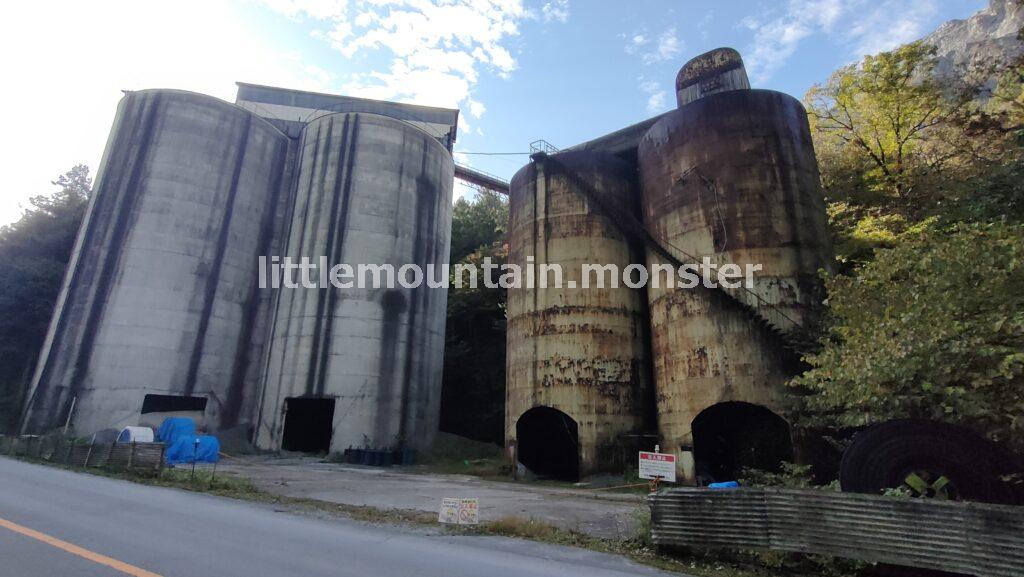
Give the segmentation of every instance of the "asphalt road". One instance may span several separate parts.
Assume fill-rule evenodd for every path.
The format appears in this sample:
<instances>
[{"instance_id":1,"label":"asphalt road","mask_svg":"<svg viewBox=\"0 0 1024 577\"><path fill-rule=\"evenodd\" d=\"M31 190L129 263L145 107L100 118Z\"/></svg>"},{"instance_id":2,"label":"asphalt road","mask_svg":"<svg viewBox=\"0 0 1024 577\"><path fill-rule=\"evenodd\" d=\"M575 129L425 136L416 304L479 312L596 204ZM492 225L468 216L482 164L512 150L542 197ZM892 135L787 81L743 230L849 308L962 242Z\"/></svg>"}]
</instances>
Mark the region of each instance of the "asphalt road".
<instances>
[{"instance_id":1,"label":"asphalt road","mask_svg":"<svg viewBox=\"0 0 1024 577\"><path fill-rule=\"evenodd\" d=\"M0 457L0 577L298 577L343 576L404 577L461 576L484 577L560 576L615 577L629 575L670 576L611 555L495 537L473 537L366 524L345 519L322 519L275 510L270 506L130 483Z\"/></svg>"}]
</instances>

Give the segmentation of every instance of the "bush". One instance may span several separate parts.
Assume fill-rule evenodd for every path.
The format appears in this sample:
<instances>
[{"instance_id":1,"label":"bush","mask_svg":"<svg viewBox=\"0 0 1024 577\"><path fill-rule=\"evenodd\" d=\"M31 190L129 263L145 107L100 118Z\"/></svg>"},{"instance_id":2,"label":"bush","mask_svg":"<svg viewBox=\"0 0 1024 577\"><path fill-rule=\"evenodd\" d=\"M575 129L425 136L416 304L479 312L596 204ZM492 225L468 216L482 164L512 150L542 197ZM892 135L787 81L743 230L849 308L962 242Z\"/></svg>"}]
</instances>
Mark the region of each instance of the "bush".
<instances>
[{"instance_id":1,"label":"bush","mask_svg":"<svg viewBox=\"0 0 1024 577\"><path fill-rule=\"evenodd\" d=\"M922 418L969 426L992 440L1003 442L1018 450L1024 447L1024 397L1019 392L1024 384L1024 226L999 224L959 224L950 229L927 229L893 248L878 251L876 260L862 267L856 277L834 277L826 280L831 312L830 327L819 352L805 357L812 369L790 383L805 393L796 415L806 426L855 427L900 417Z\"/></svg>"}]
</instances>

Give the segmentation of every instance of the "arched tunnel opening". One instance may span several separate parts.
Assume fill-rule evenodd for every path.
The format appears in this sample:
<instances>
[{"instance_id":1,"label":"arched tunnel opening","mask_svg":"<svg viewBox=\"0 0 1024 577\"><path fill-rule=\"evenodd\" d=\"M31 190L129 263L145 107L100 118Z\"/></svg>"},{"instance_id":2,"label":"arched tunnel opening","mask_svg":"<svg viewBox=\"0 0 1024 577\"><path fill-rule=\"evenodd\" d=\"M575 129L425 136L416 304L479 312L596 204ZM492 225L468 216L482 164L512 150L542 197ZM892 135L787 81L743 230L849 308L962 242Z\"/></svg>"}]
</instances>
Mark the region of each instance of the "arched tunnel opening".
<instances>
[{"instance_id":1,"label":"arched tunnel opening","mask_svg":"<svg viewBox=\"0 0 1024 577\"><path fill-rule=\"evenodd\" d=\"M694 456L697 475L702 482L737 480L744 468L751 468L774 472L780 471L782 461L792 461L793 449L789 426L785 420L768 409L754 404L739 402L724 402L705 408L692 422Z\"/></svg>"},{"instance_id":2,"label":"arched tunnel opening","mask_svg":"<svg viewBox=\"0 0 1024 577\"><path fill-rule=\"evenodd\" d=\"M524 413L516 422L516 431L518 460L539 478L575 481L579 480L579 451L578 428L576 421L561 411L548 407L536 407Z\"/></svg>"}]
</instances>

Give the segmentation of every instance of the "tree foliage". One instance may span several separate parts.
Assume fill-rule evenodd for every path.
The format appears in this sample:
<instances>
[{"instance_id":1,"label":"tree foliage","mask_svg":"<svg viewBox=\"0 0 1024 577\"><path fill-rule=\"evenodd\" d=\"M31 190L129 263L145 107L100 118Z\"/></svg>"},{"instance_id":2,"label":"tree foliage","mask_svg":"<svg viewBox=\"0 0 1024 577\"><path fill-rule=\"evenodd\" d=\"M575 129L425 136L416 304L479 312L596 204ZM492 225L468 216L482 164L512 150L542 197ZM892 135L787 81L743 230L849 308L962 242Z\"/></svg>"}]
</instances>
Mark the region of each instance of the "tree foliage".
<instances>
[{"instance_id":1,"label":"tree foliage","mask_svg":"<svg viewBox=\"0 0 1024 577\"><path fill-rule=\"evenodd\" d=\"M812 369L791 383L811 394L801 398L805 425L857 426L899 417L917 417L967 425L994 438L1024 449L1024 277L1024 225L962 224L949 231L927 231L892 248L879 251L875 260L861 268L856 276L838 276L828 279L829 303L833 323L822 350L806 358Z\"/></svg>"},{"instance_id":2,"label":"tree foliage","mask_svg":"<svg viewBox=\"0 0 1024 577\"><path fill-rule=\"evenodd\" d=\"M873 56L836 72L825 85L813 87L805 97L841 272L827 280L829 316L819 351L806 357L811 369L790 383L800 394L792 418L800 427L844 429L901 417L915 417L965 425L988 437L1024 450L1024 377L1024 274L1021 262L1024 243L1024 59L994 63L983 70L965 71L960 78L935 80L933 48L918 42ZM994 90L990 78L999 78Z\"/></svg>"},{"instance_id":3,"label":"tree foliage","mask_svg":"<svg viewBox=\"0 0 1024 577\"><path fill-rule=\"evenodd\" d=\"M866 57L862 63L846 67L836 72L824 86L815 86L807 93L811 115L816 130L841 149L849 147L845 161L862 170L867 169L861 176L871 192L890 197L905 206L915 190L916 181L922 172L937 169L941 158L934 158L927 154L928 132L939 126L952 114L955 107L942 96L930 76L934 63L934 48L918 42L900 47L893 51Z\"/></svg>"},{"instance_id":4,"label":"tree foliage","mask_svg":"<svg viewBox=\"0 0 1024 577\"><path fill-rule=\"evenodd\" d=\"M504 290L487 289L481 284L475 289L468 287L458 288L453 285L449 288L444 372L442 395L441 430L482 441L502 443L504 432L505 353L505 314L506 294ZM507 232L509 213L508 200L504 195L482 190L472 200L460 199L455 203L453 213L451 263L478 264L487 256L496 264L505 264L508 255Z\"/></svg>"},{"instance_id":5,"label":"tree foliage","mask_svg":"<svg viewBox=\"0 0 1024 577\"><path fill-rule=\"evenodd\" d=\"M1017 121L1013 107L996 106L996 99L984 97L985 85L966 81L940 84L934 77L934 48L917 41L838 70L826 84L813 87L805 97L826 194L838 258L852 265L869 261L875 248L893 247L904 235L913 236L921 227L965 221L1021 220L1021 145L1013 135L1012 124ZM1020 86L1012 84L1013 74L1005 73L1000 95L1020 95Z\"/></svg>"},{"instance_id":6,"label":"tree foliage","mask_svg":"<svg viewBox=\"0 0 1024 577\"><path fill-rule=\"evenodd\" d=\"M509 213L508 198L499 193L482 189L472 199L460 198L453 205L453 220L451 236L451 262L456 263L482 248L492 246L495 242L507 240L507 232Z\"/></svg>"},{"instance_id":7,"label":"tree foliage","mask_svg":"<svg viewBox=\"0 0 1024 577\"><path fill-rule=\"evenodd\" d=\"M33 197L30 201L31 206L18 221L0 229L0 432L16 426L24 393L45 335L91 189L91 180L87 166L77 165L52 183L60 189L52 194Z\"/></svg>"}]
</instances>

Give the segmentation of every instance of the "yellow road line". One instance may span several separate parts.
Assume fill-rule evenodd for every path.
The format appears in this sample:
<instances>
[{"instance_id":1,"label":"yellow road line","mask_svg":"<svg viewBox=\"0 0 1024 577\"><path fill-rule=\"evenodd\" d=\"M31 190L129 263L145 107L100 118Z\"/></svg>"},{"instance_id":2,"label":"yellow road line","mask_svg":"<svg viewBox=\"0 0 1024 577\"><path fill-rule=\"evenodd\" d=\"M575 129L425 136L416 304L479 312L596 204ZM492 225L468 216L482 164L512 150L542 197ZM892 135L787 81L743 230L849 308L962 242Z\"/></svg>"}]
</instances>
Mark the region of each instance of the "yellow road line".
<instances>
[{"instance_id":1,"label":"yellow road line","mask_svg":"<svg viewBox=\"0 0 1024 577\"><path fill-rule=\"evenodd\" d=\"M158 574L153 573L123 562L88 550L42 533L0 518L0 526L15 532L37 540L93 562L110 567L133 577L162 577Z\"/></svg>"}]
</instances>

